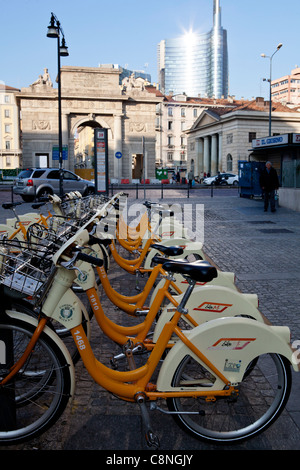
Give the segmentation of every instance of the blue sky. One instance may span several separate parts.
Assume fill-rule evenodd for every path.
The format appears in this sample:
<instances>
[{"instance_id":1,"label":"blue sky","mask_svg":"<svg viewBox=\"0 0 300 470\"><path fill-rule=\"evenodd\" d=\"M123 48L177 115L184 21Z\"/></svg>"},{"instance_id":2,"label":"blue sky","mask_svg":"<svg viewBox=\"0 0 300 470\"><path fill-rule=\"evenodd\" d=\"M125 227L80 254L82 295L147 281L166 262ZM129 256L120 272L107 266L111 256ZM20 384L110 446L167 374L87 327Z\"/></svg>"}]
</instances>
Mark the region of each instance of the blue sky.
<instances>
[{"instance_id":1,"label":"blue sky","mask_svg":"<svg viewBox=\"0 0 300 470\"><path fill-rule=\"evenodd\" d=\"M52 12L58 17L64 32L70 56L61 60L62 65L97 67L99 63L115 63L136 70L144 70L150 73L153 82L157 81L157 44L163 39L177 37L191 28L195 31L206 32L212 28L213 0L153 0L149 1L125 0L0 0L0 81L17 88L26 87L38 78L47 67L54 83L57 72L57 57L56 40L45 37ZM299 25L300 21L299 0L221 0L222 16L222 25L228 34L230 94L251 99L254 95L268 97L268 84L261 79L269 77L269 59L263 59L259 54L264 53L269 56L276 50L278 42L284 45L273 58L272 78L277 78L290 73L295 66L300 65L299 39Z\"/></svg>"}]
</instances>

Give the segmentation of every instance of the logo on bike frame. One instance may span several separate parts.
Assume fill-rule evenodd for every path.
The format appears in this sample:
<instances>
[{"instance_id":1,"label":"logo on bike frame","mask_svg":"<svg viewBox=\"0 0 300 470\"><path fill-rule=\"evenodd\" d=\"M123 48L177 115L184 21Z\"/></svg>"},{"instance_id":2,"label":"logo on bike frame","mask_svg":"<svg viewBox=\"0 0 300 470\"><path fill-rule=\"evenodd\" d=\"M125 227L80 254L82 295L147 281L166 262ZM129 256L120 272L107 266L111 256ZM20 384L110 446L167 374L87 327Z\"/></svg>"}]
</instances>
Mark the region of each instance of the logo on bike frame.
<instances>
[{"instance_id":1,"label":"logo on bike frame","mask_svg":"<svg viewBox=\"0 0 300 470\"><path fill-rule=\"evenodd\" d=\"M66 320L70 320L73 314L73 309L71 305L65 304L60 309L60 315L62 319L66 321Z\"/></svg>"},{"instance_id":2,"label":"logo on bike frame","mask_svg":"<svg viewBox=\"0 0 300 470\"><path fill-rule=\"evenodd\" d=\"M232 306L232 304L215 303L209 302L204 302L192 310L204 311L207 311L216 313L220 313L224 312L227 308Z\"/></svg>"},{"instance_id":3,"label":"logo on bike frame","mask_svg":"<svg viewBox=\"0 0 300 470\"><path fill-rule=\"evenodd\" d=\"M220 338L218 341L208 348L209 349L222 350L242 350L247 347L250 343L256 340L256 338Z\"/></svg>"}]
</instances>

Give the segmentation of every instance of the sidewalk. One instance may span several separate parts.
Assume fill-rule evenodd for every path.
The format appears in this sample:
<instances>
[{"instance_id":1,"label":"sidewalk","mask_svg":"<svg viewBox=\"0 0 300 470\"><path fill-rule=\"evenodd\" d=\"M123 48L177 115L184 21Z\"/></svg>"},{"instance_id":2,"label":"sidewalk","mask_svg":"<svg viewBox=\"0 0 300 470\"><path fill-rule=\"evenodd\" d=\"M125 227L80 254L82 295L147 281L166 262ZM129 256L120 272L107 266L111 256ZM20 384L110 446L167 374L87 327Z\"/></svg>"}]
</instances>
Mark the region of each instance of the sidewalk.
<instances>
[{"instance_id":1,"label":"sidewalk","mask_svg":"<svg viewBox=\"0 0 300 470\"><path fill-rule=\"evenodd\" d=\"M192 198L183 202L191 205L191 217L195 216L195 204L204 204L204 251L221 270L235 272L237 285L242 292L258 294L259 300L259 308L272 324L289 326L291 330L291 341L300 340L300 242L300 214L280 207L276 213L264 212L262 201L227 196L198 198L194 193ZM141 431L141 421L138 405L124 402L109 394L94 383L87 373L81 362L76 365L77 383L76 393L72 402L57 424L40 438L22 445L9 447L10 450L22 449L59 450L147 450ZM171 417L155 411L150 414L153 429L159 436L162 451L176 451L181 454L185 451L212 450L300 450L300 374L293 373L293 386L291 396L286 409L279 419L268 430L258 437L236 446L209 446L189 436L176 425ZM93 333L91 341L96 356L107 360L120 350L100 333L98 326L93 323ZM117 269L113 261L110 276L113 287L120 292L129 295L134 295L135 278ZM115 309L103 294L102 298L104 309L115 322L125 325L124 314ZM163 199L164 203L174 204L179 201L172 199ZM136 199L129 202L135 205Z\"/></svg>"}]
</instances>

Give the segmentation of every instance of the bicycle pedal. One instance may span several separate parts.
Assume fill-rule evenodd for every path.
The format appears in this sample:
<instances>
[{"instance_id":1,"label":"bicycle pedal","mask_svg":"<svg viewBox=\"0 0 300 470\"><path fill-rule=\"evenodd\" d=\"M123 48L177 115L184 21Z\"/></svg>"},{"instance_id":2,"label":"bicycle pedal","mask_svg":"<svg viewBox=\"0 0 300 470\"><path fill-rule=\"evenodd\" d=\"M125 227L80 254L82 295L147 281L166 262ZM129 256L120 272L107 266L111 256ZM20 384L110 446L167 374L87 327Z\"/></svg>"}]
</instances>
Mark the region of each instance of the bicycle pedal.
<instances>
[{"instance_id":1,"label":"bicycle pedal","mask_svg":"<svg viewBox=\"0 0 300 470\"><path fill-rule=\"evenodd\" d=\"M144 429L146 442L149 447L155 447L156 449L160 447L160 444L158 436L152 431L150 423L150 419L148 411L146 406L144 394L139 394L136 398L138 404L139 404L141 412L142 421Z\"/></svg>"},{"instance_id":2,"label":"bicycle pedal","mask_svg":"<svg viewBox=\"0 0 300 470\"><path fill-rule=\"evenodd\" d=\"M153 433L152 431L148 431L145 436L146 438L146 442L148 446L149 447L153 447L157 449L160 447L160 442L158 436Z\"/></svg>"}]
</instances>

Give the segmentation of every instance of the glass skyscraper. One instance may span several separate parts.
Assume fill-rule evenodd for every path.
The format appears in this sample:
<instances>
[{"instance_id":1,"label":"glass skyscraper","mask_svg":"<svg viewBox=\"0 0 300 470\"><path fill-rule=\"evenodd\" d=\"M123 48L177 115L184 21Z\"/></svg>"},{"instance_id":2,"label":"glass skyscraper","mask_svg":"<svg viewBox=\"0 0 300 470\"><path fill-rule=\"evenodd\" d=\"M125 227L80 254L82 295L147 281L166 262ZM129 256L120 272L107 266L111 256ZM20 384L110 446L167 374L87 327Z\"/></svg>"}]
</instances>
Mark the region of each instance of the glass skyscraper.
<instances>
[{"instance_id":1,"label":"glass skyscraper","mask_svg":"<svg viewBox=\"0 0 300 470\"><path fill-rule=\"evenodd\" d=\"M221 15L220 0L214 0L213 17L213 26L210 32L201 34L189 33L179 38L162 40L158 45L158 79L162 93L167 94L172 91L174 95L184 93L189 96L198 96L212 98L228 97L228 61L227 38L227 31L222 28L221 23Z\"/></svg>"}]
</instances>

